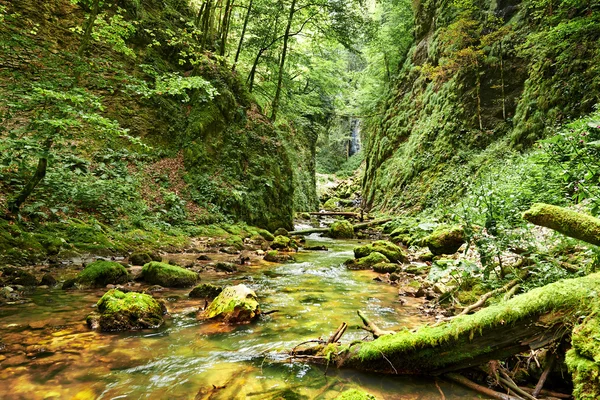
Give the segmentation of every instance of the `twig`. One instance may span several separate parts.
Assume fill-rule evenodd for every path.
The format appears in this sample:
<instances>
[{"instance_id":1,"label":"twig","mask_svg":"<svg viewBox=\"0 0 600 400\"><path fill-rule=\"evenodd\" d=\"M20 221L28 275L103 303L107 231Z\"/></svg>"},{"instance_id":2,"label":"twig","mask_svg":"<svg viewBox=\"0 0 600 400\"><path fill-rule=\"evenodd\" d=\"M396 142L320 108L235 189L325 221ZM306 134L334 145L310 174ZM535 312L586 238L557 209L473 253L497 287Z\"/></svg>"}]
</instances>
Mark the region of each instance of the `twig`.
<instances>
[{"instance_id":1,"label":"twig","mask_svg":"<svg viewBox=\"0 0 600 400\"><path fill-rule=\"evenodd\" d=\"M501 393L480 385L470 380L459 374L453 373L449 373L444 375L444 377L452 381L460 384L473 390L483 394L489 397L499 400L519 400L518 398L502 393Z\"/></svg>"},{"instance_id":2,"label":"twig","mask_svg":"<svg viewBox=\"0 0 600 400\"><path fill-rule=\"evenodd\" d=\"M541 395L546 396L562 399L572 399L573 396L569 394L561 393L549 390L543 389L540 393ZM533 389L525 387L519 387L524 391L533 393Z\"/></svg>"},{"instance_id":3,"label":"twig","mask_svg":"<svg viewBox=\"0 0 600 400\"><path fill-rule=\"evenodd\" d=\"M537 400L535 397L519 388L518 386L512 379L504 370L500 370L500 372L503 377L500 377L500 382L507 386L519 395L524 397L530 400Z\"/></svg>"},{"instance_id":4,"label":"twig","mask_svg":"<svg viewBox=\"0 0 600 400\"><path fill-rule=\"evenodd\" d=\"M339 341L345 332L348 326L344 321L338 328L331 336L327 342L327 344L335 343Z\"/></svg>"},{"instance_id":5,"label":"twig","mask_svg":"<svg viewBox=\"0 0 600 400\"><path fill-rule=\"evenodd\" d=\"M325 342L323 340L319 339L312 339L314 340L309 340L301 343L295 346L290 352L290 353L292 356L296 356L295 353L296 349L304 344L313 343L325 344Z\"/></svg>"},{"instance_id":6,"label":"twig","mask_svg":"<svg viewBox=\"0 0 600 400\"><path fill-rule=\"evenodd\" d=\"M481 296L479 300L475 303L463 309L460 315L464 315L469 313L474 310L483 306L488 299L498 294L506 291L517 285L520 281L519 279L515 279L510 282L502 287L489 292Z\"/></svg>"},{"instance_id":7,"label":"twig","mask_svg":"<svg viewBox=\"0 0 600 400\"><path fill-rule=\"evenodd\" d=\"M435 385L438 390L439 391L441 396L441 400L446 400L446 398L440 386L439 385L437 377L435 380Z\"/></svg>"},{"instance_id":8,"label":"twig","mask_svg":"<svg viewBox=\"0 0 600 400\"><path fill-rule=\"evenodd\" d=\"M361 328L372 333L375 338L377 338L386 335L394 334L395 332L391 331L387 331L380 329L377 325L372 322L359 310L357 310L357 313L365 326Z\"/></svg>"},{"instance_id":9,"label":"twig","mask_svg":"<svg viewBox=\"0 0 600 400\"><path fill-rule=\"evenodd\" d=\"M397 376L398 372L397 370L392 363L385 355L381 350L378 350L381 354L384 359L388 362L394 371Z\"/></svg>"},{"instance_id":10,"label":"twig","mask_svg":"<svg viewBox=\"0 0 600 400\"><path fill-rule=\"evenodd\" d=\"M548 376L552 370L556 358L554 354L550 354L550 358L548 364L542 374L532 394L533 397L537 397L540 393L543 388L543 387Z\"/></svg>"}]
</instances>

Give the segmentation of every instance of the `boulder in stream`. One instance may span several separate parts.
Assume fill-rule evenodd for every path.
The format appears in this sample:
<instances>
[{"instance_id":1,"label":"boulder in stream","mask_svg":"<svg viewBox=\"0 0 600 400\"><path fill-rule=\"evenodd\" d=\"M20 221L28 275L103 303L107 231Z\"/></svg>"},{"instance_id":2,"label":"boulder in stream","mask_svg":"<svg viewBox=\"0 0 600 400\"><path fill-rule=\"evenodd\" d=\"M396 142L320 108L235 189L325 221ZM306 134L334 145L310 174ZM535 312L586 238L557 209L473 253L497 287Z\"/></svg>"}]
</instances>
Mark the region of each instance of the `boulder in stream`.
<instances>
[{"instance_id":1,"label":"boulder in stream","mask_svg":"<svg viewBox=\"0 0 600 400\"><path fill-rule=\"evenodd\" d=\"M144 281L150 284L163 286L164 287L190 287L200 280L199 276L196 272L190 271L184 268L160 262L151 262L144 265L141 275Z\"/></svg>"},{"instance_id":2,"label":"boulder in stream","mask_svg":"<svg viewBox=\"0 0 600 400\"><path fill-rule=\"evenodd\" d=\"M98 260L86 266L84 270L79 273L75 279L74 283L84 287L103 287L109 284L116 284L128 282L129 276L127 270L120 264L115 262L109 261Z\"/></svg>"},{"instance_id":3,"label":"boulder in stream","mask_svg":"<svg viewBox=\"0 0 600 400\"><path fill-rule=\"evenodd\" d=\"M270 246L271 248L276 250L279 249L285 249L291 247L292 241L289 237L281 235L279 235L275 237Z\"/></svg>"},{"instance_id":4,"label":"boulder in stream","mask_svg":"<svg viewBox=\"0 0 600 400\"><path fill-rule=\"evenodd\" d=\"M202 284L197 286L189 293L189 297L192 298L215 299L223 290L222 287L211 284Z\"/></svg>"},{"instance_id":5,"label":"boulder in stream","mask_svg":"<svg viewBox=\"0 0 600 400\"><path fill-rule=\"evenodd\" d=\"M34 275L20 268L14 267L4 267L0 269L0 284L5 285L36 286L38 282Z\"/></svg>"},{"instance_id":6,"label":"boulder in stream","mask_svg":"<svg viewBox=\"0 0 600 400\"><path fill-rule=\"evenodd\" d=\"M408 258L403 249L396 245L388 241L383 240L379 240L364 246L357 247L354 250L355 257L359 259L365 257L369 256L371 253L376 252L383 254L390 262L406 262Z\"/></svg>"},{"instance_id":7,"label":"boulder in stream","mask_svg":"<svg viewBox=\"0 0 600 400\"><path fill-rule=\"evenodd\" d=\"M369 269L378 264L383 263L390 263L390 260L384 255L378 252L373 252L368 255L364 257L357 259L351 259L346 261L345 264L348 269L354 270L358 270Z\"/></svg>"},{"instance_id":8,"label":"boulder in stream","mask_svg":"<svg viewBox=\"0 0 600 400\"><path fill-rule=\"evenodd\" d=\"M124 293L116 289L111 289L103 295L97 304L98 312L90 314L87 319L88 326L92 329L98 329L103 332L125 331L152 328L157 328L164 322L163 315L166 311L164 305L149 295L135 292Z\"/></svg>"},{"instance_id":9,"label":"boulder in stream","mask_svg":"<svg viewBox=\"0 0 600 400\"><path fill-rule=\"evenodd\" d=\"M159 262L162 261L162 257L156 253L146 252L135 252L129 256L129 263L136 266L142 266L150 262L155 261Z\"/></svg>"},{"instance_id":10,"label":"boulder in stream","mask_svg":"<svg viewBox=\"0 0 600 400\"><path fill-rule=\"evenodd\" d=\"M253 290L242 284L239 285L226 287L213 301L205 311L200 315L204 319L210 319L221 320L230 323L246 323L251 321L260 315L260 309L256 294Z\"/></svg>"},{"instance_id":11,"label":"boulder in stream","mask_svg":"<svg viewBox=\"0 0 600 400\"><path fill-rule=\"evenodd\" d=\"M340 220L335 222L330 226L329 231L329 237L337 239L352 239L354 236L354 228L352 224L348 221L344 220Z\"/></svg>"}]
</instances>

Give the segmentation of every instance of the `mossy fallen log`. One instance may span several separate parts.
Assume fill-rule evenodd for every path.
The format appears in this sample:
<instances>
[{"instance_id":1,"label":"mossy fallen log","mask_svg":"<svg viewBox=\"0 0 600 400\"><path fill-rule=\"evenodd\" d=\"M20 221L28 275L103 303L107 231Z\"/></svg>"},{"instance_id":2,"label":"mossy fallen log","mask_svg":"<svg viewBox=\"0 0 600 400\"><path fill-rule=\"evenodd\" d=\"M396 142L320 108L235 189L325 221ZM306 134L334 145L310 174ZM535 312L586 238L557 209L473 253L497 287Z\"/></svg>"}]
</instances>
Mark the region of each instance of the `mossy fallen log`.
<instances>
[{"instance_id":1,"label":"mossy fallen log","mask_svg":"<svg viewBox=\"0 0 600 400\"><path fill-rule=\"evenodd\" d=\"M386 219L381 219L357 224L353 225L353 230L355 231L363 229L370 227L384 224L392 220L391 218L384 218ZM329 232L329 228L311 228L311 229L291 231L287 233L292 236L299 235L306 235L314 233L325 233Z\"/></svg>"},{"instance_id":2,"label":"mossy fallen log","mask_svg":"<svg viewBox=\"0 0 600 400\"><path fill-rule=\"evenodd\" d=\"M594 245L600 245L600 219L579 212L556 206L540 203L536 203L527 211L523 214L523 218L529 222L536 225L546 227L557 231L567 236L581 240Z\"/></svg>"},{"instance_id":3,"label":"mossy fallen log","mask_svg":"<svg viewBox=\"0 0 600 400\"><path fill-rule=\"evenodd\" d=\"M480 365L490 360L503 359L521 352L545 347L568 336L579 315L600 307L595 299L600 286L600 272L585 277L564 280L536 289L470 315L461 315L447 322L432 326L423 326L415 332L402 331L392 335L386 335L370 342L360 342L344 347L329 345L320 346L303 352L321 357L340 367L348 367L362 370L393 374L411 374L436 375Z\"/></svg>"}]
</instances>

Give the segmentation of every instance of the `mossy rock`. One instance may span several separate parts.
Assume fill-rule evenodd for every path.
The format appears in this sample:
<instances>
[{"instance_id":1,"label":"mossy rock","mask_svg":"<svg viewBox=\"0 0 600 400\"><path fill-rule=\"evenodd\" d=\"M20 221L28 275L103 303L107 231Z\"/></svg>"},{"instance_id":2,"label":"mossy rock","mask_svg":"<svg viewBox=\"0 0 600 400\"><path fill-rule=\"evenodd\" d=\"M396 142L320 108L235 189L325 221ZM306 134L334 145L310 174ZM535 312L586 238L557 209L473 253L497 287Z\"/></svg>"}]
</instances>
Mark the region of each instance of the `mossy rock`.
<instances>
[{"instance_id":1,"label":"mossy rock","mask_svg":"<svg viewBox=\"0 0 600 400\"><path fill-rule=\"evenodd\" d=\"M103 287L109 284L116 284L128 282L129 276L127 270L120 264L115 262L109 261L98 260L86 266L84 270L79 273L75 279L75 283L85 287Z\"/></svg>"},{"instance_id":2,"label":"mossy rock","mask_svg":"<svg viewBox=\"0 0 600 400\"><path fill-rule=\"evenodd\" d=\"M386 256L389 261L394 262L406 262L408 258L403 249L396 245L388 241L380 240L368 245L358 247L354 249L354 253L356 258L361 258L365 257L374 252L380 253Z\"/></svg>"},{"instance_id":3,"label":"mossy rock","mask_svg":"<svg viewBox=\"0 0 600 400\"><path fill-rule=\"evenodd\" d=\"M281 235L277 235L274 239L270 246L273 250L289 248L292 241L289 237Z\"/></svg>"},{"instance_id":4,"label":"mossy rock","mask_svg":"<svg viewBox=\"0 0 600 400\"><path fill-rule=\"evenodd\" d=\"M260 309L255 292L241 283L240 285L227 287L218 295L204 312L202 316L206 319L215 319L224 321L230 323L243 323L251 321L260 315Z\"/></svg>"},{"instance_id":5,"label":"mossy rock","mask_svg":"<svg viewBox=\"0 0 600 400\"><path fill-rule=\"evenodd\" d=\"M452 226L454 227L443 229L439 229L423 239L422 243L427 246L433 255L452 254L456 253L465 241L463 228L459 226Z\"/></svg>"},{"instance_id":6,"label":"mossy rock","mask_svg":"<svg viewBox=\"0 0 600 400\"><path fill-rule=\"evenodd\" d=\"M32 274L20 268L14 267L4 267L0 269L0 283L3 285L11 285L32 286L36 286L38 283L36 277Z\"/></svg>"},{"instance_id":7,"label":"mossy rock","mask_svg":"<svg viewBox=\"0 0 600 400\"><path fill-rule=\"evenodd\" d=\"M329 237L337 239L352 239L354 236L354 229L352 225L349 221L343 220L334 222L329 229Z\"/></svg>"},{"instance_id":8,"label":"mossy rock","mask_svg":"<svg viewBox=\"0 0 600 400\"><path fill-rule=\"evenodd\" d=\"M381 273L392 273L397 271L399 266L398 265L398 264L391 263L387 263L383 262L385 263L379 263L373 266L373 270L376 272Z\"/></svg>"},{"instance_id":9,"label":"mossy rock","mask_svg":"<svg viewBox=\"0 0 600 400\"><path fill-rule=\"evenodd\" d=\"M197 273L180 267L158 262L151 262L143 266L142 273L142 277L144 281L150 284L163 286L164 287L189 287L195 285L198 280L200 279Z\"/></svg>"},{"instance_id":10,"label":"mossy rock","mask_svg":"<svg viewBox=\"0 0 600 400\"><path fill-rule=\"evenodd\" d=\"M408 265L404 271L404 272L417 275L428 275L431 269L431 266L419 264L411 264L409 265Z\"/></svg>"},{"instance_id":11,"label":"mossy rock","mask_svg":"<svg viewBox=\"0 0 600 400\"><path fill-rule=\"evenodd\" d=\"M275 236L268 231L264 229L259 229L261 228L257 229L257 233L261 236L266 240L269 241L273 241L275 237Z\"/></svg>"},{"instance_id":12,"label":"mossy rock","mask_svg":"<svg viewBox=\"0 0 600 400\"><path fill-rule=\"evenodd\" d=\"M576 326L573 330L571 341L572 347L567 353L565 360L573 378L574 388L573 394L576 399L592 400L600 398L600 319L598 316L597 312L587 317L580 325Z\"/></svg>"},{"instance_id":13,"label":"mossy rock","mask_svg":"<svg viewBox=\"0 0 600 400\"><path fill-rule=\"evenodd\" d=\"M218 271L226 272L230 273L237 272L238 269L236 265L232 263L226 262L217 262L214 266L215 270Z\"/></svg>"},{"instance_id":14,"label":"mossy rock","mask_svg":"<svg viewBox=\"0 0 600 400\"><path fill-rule=\"evenodd\" d=\"M324 210L329 211L335 211L338 209L338 205L341 199L337 198L338 197L334 197L329 199L324 203L323 208Z\"/></svg>"},{"instance_id":15,"label":"mossy rock","mask_svg":"<svg viewBox=\"0 0 600 400\"><path fill-rule=\"evenodd\" d=\"M142 266L150 262L154 261L161 262L163 258L159 255L154 253L148 252L135 252L129 256L129 263L136 266Z\"/></svg>"},{"instance_id":16,"label":"mossy rock","mask_svg":"<svg viewBox=\"0 0 600 400\"><path fill-rule=\"evenodd\" d=\"M125 331L152 328L157 328L164 322L163 317L165 310L164 306L150 295L133 292L125 293L115 289L111 289L101 297L97 304L98 313L94 313L87 317L87 324L93 329L98 329L103 332Z\"/></svg>"},{"instance_id":17,"label":"mossy rock","mask_svg":"<svg viewBox=\"0 0 600 400\"><path fill-rule=\"evenodd\" d=\"M344 392L335 398L335 400L376 400L376 397L365 392L356 389L352 389Z\"/></svg>"},{"instance_id":18,"label":"mossy rock","mask_svg":"<svg viewBox=\"0 0 600 400\"><path fill-rule=\"evenodd\" d=\"M283 263L295 259L291 256L286 254L281 254L276 250L270 250L268 251L267 251L263 259L268 262Z\"/></svg>"},{"instance_id":19,"label":"mossy rock","mask_svg":"<svg viewBox=\"0 0 600 400\"><path fill-rule=\"evenodd\" d=\"M288 230L287 230L284 228L279 228L274 232L274 236L288 236L289 234Z\"/></svg>"},{"instance_id":20,"label":"mossy rock","mask_svg":"<svg viewBox=\"0 0 600 400\"><path fill-rule=\"evenodd\" d=\"M189 298L196 298L213 299L219 295L223 291L222 287L211 284L202 284L195 287L189 294Z\"/></svg>"},{"instance_id":21,"label":"mossy rock","mask_svg":"<svg viewBox=\"0 0 600 400\"><path fill-rule=\"evenodd\" d=\"M371 252L368 256L357 259L352 259L344 262L348 269L355 270L371 269L374 265L382 263L390 263L390 260L384 255L378 252Z\"/></svg>"}]
</instances>

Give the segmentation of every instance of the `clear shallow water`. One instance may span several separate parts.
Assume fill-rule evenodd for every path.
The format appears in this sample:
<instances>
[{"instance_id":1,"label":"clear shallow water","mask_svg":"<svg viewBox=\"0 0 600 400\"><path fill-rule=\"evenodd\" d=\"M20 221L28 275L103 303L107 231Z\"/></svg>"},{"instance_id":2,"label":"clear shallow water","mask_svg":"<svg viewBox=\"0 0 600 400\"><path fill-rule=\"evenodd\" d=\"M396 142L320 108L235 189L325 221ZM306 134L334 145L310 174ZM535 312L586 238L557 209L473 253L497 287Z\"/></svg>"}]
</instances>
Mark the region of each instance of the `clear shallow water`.
<instances>
[{"instance_id":1,"label":"clear shallow water","mask_svg":"<svg viewBox=\"0 0 600 400\"><path fill-rule=\"evenodd\" d=\"M203 281L222 285L244 283L256 291L263 311L280 310L252 324L232 327L216 323L197 322L193 314L202 302L186 298L189 290L171 290L155 294L165 299L171 316L160 330L117 334L102 334L89 331L85 325L85 318L105 290L83 291L39 290L30 296L34 302L0 308L0 398L11 399L332 399L348 388L361 388L383 399L441 399L433 378L394 377L332 369L309 365L287 359L286 352L303 341L328 337L344 321L351 326L341 341L347 342L365 337L366 332L351 327L359 323L356 310L361 309L382 327L388 329L412 328L426 321L418 314L418 300L410 299L406 305L399 304L396 288L372 280L377 275L370 271L348 271L340 263L351 257L356 242L335 242L325 239L312 239L309 244L326 244L331 251L298 253L296 262L283 265L267 263L247 267L237 275L202 274ZM477 395L441 380L439 384L447 399L476 399ZM179 255L183 260L197 255Z\"/></svg>"}]
</instances>

